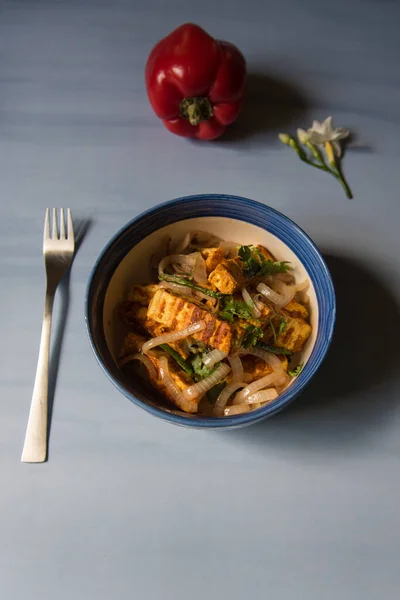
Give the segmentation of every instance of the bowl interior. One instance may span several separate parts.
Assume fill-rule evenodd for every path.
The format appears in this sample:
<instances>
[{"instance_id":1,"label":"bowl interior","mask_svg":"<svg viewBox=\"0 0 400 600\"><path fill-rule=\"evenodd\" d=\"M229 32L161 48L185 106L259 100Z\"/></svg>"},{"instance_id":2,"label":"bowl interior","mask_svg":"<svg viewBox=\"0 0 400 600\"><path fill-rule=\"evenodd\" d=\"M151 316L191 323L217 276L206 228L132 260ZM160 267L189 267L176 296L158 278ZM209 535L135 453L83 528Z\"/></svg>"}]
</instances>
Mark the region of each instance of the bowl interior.
<instances>
[{"instance_id":1,"label":"bowl interior","mask_svg":"<svg viewBox=\"0 0 400 600\"><path fill-rule=\"evenodd\" d=\"M293 274L298 282L308 279L310 284L307 294L309 300L310 316L313 332L299 358L300 362L307 362L313 350L318 333L319 311L317 297L312 278L299 258L283 241L269 231L241 220L223 217L205 217L187 219L169 224L153 232L130 249L117 267L110 280L105 294L103 310L103 327L105 339L113 364L113 370L122 386L129 387L129 391L140 398L146 397L146 401L166 412L188 416L181 411L168 408L158 394L151 388L143 389L143 383L135 378L127 383L126 377L118 368L116 363L126 329L118 317L117 309L120 302L125 299L131 285L135 283L147 283L151 281L150 265L152 256L160 252L166 245L166 239L171 238L171 248L177 245L188 231L199 230L209 232L225 240L245 245L250 244L261 244L267 247L278 261L289 260L294 268Z\"/></svg>"}]
</instances>

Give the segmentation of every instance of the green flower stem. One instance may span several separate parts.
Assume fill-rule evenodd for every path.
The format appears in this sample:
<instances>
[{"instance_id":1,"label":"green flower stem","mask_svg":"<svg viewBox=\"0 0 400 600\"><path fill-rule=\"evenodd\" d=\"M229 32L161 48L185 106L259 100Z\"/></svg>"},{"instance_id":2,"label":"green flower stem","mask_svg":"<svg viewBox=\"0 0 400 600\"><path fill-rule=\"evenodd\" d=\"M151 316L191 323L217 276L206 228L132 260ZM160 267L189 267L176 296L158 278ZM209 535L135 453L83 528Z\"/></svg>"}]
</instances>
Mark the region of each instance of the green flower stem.
<instances>
[{"instance_id":1,"label":"green flower stem","mask_svg":"<svg viewBox=\"0 0 400 600\"><path fill-rule=\"evenodd\" d=\"M306 143L307 149L308 147L314 157L321 165L325 165L325 163L322 155L318 148L313 144L309 141Z\"/></svg>"},{"instance_id":2,"label":"green flower stem","mask_svg":"<svg viewBox=\"0 0 400 600\"><path fill-rule=\"evenodd\" d=\"M302 156L299 154L298 154L301 160L306 163L313 167L330 173L333 174L333 172L324 164L322 165L316 164L304 156Z\"/></svg>"},{"instance_id":3,"label":"green flower stem","mask_svg":"<svg viewBox=\"0 0 400 600\"><path fill-rule=\"evenodd\" d=\"M337 167L331 169L326 166L318 165L309 160L305 158L305 159L300 156L301 160L314 167L329 173L337 179L341 184L346 194L347 198L352 199L353 197L352 193L349 186L344 178L342 174Z\"/></svg>"},{"instance_id":4,"label":"green flower stem","mask_svg":"<svg viewBox=\"0 0 400 600\"><path fill-rule=\"evenodd\" d=\"M336 165L331 171L334 176L339 180L345 192L348 199L352 199L353 197L351 190L342 173L338 165Z\"/></svg>"},{"instance_id":5,"label":"green flower stem","mask_svg":"<svg viewBox=\"0 0 400 600\"><path fill-rule=\"evenodd\" d=\"M339 165L336 160L333 146L331 142L325 142L325 149L328 160L330 164L335 175L340 182L344 189L347 197L350 199L352 198L352 194L350 189L347 183L344 178Z\"/></svg>"}]
</instances>

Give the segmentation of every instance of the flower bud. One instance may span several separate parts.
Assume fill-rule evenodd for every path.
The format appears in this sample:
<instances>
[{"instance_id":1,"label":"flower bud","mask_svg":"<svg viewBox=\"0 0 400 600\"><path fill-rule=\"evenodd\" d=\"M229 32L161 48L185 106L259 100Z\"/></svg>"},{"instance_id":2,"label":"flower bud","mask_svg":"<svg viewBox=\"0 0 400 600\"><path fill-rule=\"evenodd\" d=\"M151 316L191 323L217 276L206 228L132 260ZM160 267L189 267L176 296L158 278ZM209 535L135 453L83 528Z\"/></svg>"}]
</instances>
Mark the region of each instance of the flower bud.
<instances>
[{"instance_id":1,"label":"flower bud","mask_svg":"<svg viewBox=\"0 0 400 600\"><path fill-rule=\"evenodd\" d=\"M289 144L291 139L291 136L285 133L280 133L279 135L279 139L280 139L282 143L287 144Z\"/></svg>"},{"instance_id":2,"label":"flower bud","mask_svg":"<svg viewBox=\"0 0 400 600\"><path fill-rule=\"evenodd\" d=\"M298 139L301 144L307 144L310 138L309 134L304 130L299 128L298 130L297 128L297 135Z\"/></svg>"}]
</instances>

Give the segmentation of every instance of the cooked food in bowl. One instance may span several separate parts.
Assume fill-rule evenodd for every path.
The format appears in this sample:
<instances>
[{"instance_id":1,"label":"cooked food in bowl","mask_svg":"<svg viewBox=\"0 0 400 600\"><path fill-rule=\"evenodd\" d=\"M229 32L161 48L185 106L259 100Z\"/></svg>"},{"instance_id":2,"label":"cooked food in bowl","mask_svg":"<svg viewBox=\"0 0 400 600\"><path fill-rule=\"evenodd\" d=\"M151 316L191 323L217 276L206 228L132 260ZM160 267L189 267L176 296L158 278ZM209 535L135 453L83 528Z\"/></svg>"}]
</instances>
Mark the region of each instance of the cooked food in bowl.
<instances>
[{"instance_id":1,"label":"cooked food in bowl","mask_svg":"<svg viewBox=\"0 0 400 600\"><path fill-rule=\"evenodd\" d=\"M271 402L283 392L301 369L299 356L312 332L307 297L308 280L296 282L292 271L295 266L285 261L278 262L268 249L261 245L242 245L199 231L194 231L186 234L175 248L170 248L168 239L162 256L153 256L149 267L154 275L154 283L134 284L119 306L119 317L128 328L120 351L119 366L131 374L132 366L163 394L167 402L187 413L222 417L248 412Z\"/></svg>"}]
</instances>

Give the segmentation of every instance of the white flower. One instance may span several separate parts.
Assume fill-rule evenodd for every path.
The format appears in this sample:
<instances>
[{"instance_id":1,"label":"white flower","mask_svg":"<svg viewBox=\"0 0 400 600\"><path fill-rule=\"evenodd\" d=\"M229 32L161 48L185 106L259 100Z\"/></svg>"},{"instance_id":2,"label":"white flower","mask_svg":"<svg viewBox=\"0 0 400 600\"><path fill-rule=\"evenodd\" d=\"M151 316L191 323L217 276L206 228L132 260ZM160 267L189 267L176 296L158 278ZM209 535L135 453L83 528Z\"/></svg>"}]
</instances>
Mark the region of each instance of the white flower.
<instances>
[{"instance_id":1,"label":"white flower","mask_svg":"<svg viewBox=\"0 0 400 600\"><path fill-rule=\"evenodd\" d=\"M341 155L341 149L339 141L349 136L349 130L342 128L338 128L334 129L332 126L332 117L330 116L322 122L314 121L311 128L307 130L310 142L317 145L322 145L328 142L332 143L336 154L340 157Z\"/></svg>"}]
</instances>

